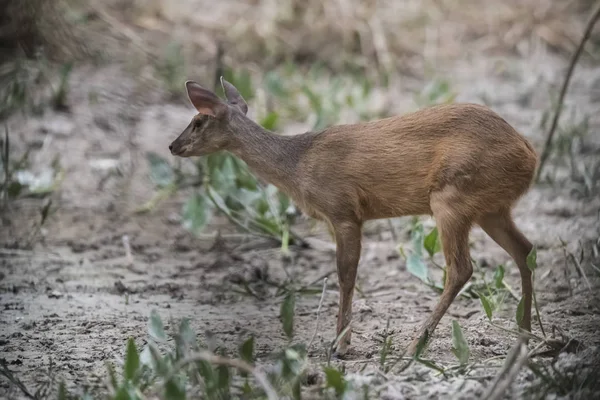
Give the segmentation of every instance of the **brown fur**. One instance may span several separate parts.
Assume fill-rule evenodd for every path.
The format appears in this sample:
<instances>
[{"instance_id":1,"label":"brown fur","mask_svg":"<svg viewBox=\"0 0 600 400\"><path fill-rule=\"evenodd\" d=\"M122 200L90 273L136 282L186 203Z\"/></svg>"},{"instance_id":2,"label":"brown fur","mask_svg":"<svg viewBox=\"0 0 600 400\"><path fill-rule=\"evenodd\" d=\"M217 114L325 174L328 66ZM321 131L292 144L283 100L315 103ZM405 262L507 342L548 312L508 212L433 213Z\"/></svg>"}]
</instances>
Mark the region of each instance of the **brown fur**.
<instances>
[{"instance_id":1,"label":"brown fur","mask_svg":"<svg viewBox=\"0 0 600 400\"><path fill-rule=\"evenodd\" d=\"M440 232L447 269L445 288L436 307L411 344L408 353L414 353L419 338L425 333L429 337L464 284L470 279L472 272L468 243L469 232L473 224L478 224L515 259L521 273L525 310L521 327L530 331L532 289L530 272L525 260L533 245L515 227L510 214L513 204L529 189L537 164L537 156L531 145L503 119L489 108L473 104L456 104L436 106L408 114L360 124L334 126L319 132L311 132L289 137L280 136L267 131L246 117L247 106L233 85L222 81L229 103L222 102L211 92L192 82L186 83L191 101L200 113L182 134L170 146L173 154L185 157L206 154L220 150L228 150L245 161L254 173L277 186L291 197L308 215L327 222L333 231L337 247L337 267L340 286L340 306L337 329L338 335L351 323L351 306L361 246L361 228L364 221L376 219L425 214L433 215ZM336 350L341 356L346 352L351 336L349 330Z\"/></svg>"}]
</instances>

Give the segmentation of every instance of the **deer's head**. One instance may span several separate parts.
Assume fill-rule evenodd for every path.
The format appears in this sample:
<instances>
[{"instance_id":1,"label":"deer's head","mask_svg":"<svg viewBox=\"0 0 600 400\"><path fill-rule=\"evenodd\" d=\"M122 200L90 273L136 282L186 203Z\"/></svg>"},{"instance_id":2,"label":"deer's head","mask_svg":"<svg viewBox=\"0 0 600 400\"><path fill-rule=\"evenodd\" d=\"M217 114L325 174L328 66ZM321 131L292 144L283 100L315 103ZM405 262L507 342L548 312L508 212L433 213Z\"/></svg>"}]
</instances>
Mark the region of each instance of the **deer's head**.
<instances>
[{"instance_id":1,"label":"deer's head","mask_svg":"<svg viewBox=\"0 0 600 400\"><path fill-rule=\"evenodd\" d=\"M186 157L207 155L218 151L228 149L235 144L235 134L240 129L236 126L244 122L248 108L247 104L235 87L221 77L221 83L226 97L226 101L221 100L214 92L204 88L194 81L187 81L185 85L189 99L198 112L177 139L173 141L169 147L172 155Z\"/></svg>"}]
</instances>

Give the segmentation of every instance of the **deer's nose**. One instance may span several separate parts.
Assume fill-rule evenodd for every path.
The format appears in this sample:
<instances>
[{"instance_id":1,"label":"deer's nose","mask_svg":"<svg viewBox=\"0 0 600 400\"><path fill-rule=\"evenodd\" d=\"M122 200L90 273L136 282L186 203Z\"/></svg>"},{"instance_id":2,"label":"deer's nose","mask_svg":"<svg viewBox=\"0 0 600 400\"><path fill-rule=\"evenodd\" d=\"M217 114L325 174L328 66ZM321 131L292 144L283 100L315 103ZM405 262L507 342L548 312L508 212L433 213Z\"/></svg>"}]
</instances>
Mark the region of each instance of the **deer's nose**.
<instances>
[{"instance_id":1,"label":"deer's nose","mask_svg":"<svg viewBox=\"0 0 600 400\"><path fill-rule=\"evenodd\" d=\"M169 145L169 150L172 151L173 146L171 145Z\"/></svg>"}]
</instances>

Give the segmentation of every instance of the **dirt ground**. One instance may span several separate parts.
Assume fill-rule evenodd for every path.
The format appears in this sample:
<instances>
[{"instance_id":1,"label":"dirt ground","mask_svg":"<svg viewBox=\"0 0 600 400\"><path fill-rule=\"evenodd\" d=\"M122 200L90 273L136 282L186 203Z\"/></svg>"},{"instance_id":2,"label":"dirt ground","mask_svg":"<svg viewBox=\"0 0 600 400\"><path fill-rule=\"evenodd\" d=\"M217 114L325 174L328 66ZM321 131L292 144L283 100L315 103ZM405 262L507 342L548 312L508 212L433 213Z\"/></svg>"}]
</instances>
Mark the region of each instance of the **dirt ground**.
<instances>
[{"instance_id":1,"label":"dirt ground","mask_svg":"<svg viewBox=\"0 0 600 400\"><path fill-rule=\"evenodd\" d=\"M165 321L188 317L197 332L211 331L231 353L250 332L256 336L258 356L264 358L285 341L279 318L280 299L272 296L273 289L262 282L261 277L283 283L287 272L302 284L321 285L323 276L334 269L334 252L324 232L309 233L320 239L315 249L292 249L292 261L283 261L276 250L256 241L240 245L239 239L214 240L211 235L197 239L181 227L179 212L188 192L180 192L148 216L131 213L153 193L144 156L151 150L169 159L168 145L185 126L194 112L188 105L167 103L155 91L144 91L123 65L78 66L72 75L69 95L70 113L48 112L39 117L14 115L7 122L14 146L19 150L32 143L38 144L32 155L33 167L46 165L58 154L67 176L54 197L55 210L31 250L21 248L37 216L40 203L34 200L18 201L2 217L0 241L0 355L25 382L35 382L52 359L59 374L73 387L93 387L103 384L106 361L118 363L124 352L126 339L133 336L140 345L145 342L148 316L155 308ZM527 237L538 246L538 269L535 282L541 315L547 329L556 326L588 347L600 346L600 277L589 264L600 265L590 246L599 239L600 197L579 198L572 193L573 184L568 181L551 186L535 185L516 207L515 220ZM403 348L437 301L438 294L407 272L386 223L370 223L366 230L358 281L361 292L356 294L353 349L345 368L356 373L370 358L375 365L380 346L379 337L389 320L396 352ZM457 101L486 102L532 141L539 151L544 139L538 120L549 104L549 89L557 89L566 65L566 58L548 53L523 56L504 56L455 60L438 68L459 94ZM457 318L465 333L474 361L505 355L516 338L489 323L478 299L458 298L438 327L426 357L446 365L453 363L451 320ZM567 100L568 109L591 118L587 157L600 157L600 68L588 62L578 66ZM519 291L519 274L512 260L477 227L472 232L472 256L486 268L507 264L507 281ZM327 343L334 338L338 296L335 272L329 277L317 338L309 356L316 362L324 359ZM477 398L486 381L438 381L435 386L416 380L411 388L403 388L405 398L435 398L444 393L462 393L463 398ZM314 332L319 294L301 296L297 304L296 340L307 343ZM422 84L416 78L406 77L390 89L397 113L406 112L415 88ZM590 288L572 263L566 264L561 238L571 253L584 249L583 266ZM513 329L516 301L511 298L494 318L496 323ZM263 299L239 293L238 282L246 279ZM19 398L18 393L0 380L0 397ZM124 235L131 244L133 263L125 256ZM220 227L229 232L234 230L224 223L209 227L209 233ZM309 236L307 222L298 229ZM89 93L94 93L98 101L91 105ZM116 164L118 172L103 166Z\"/></svg>"}]
</instances>

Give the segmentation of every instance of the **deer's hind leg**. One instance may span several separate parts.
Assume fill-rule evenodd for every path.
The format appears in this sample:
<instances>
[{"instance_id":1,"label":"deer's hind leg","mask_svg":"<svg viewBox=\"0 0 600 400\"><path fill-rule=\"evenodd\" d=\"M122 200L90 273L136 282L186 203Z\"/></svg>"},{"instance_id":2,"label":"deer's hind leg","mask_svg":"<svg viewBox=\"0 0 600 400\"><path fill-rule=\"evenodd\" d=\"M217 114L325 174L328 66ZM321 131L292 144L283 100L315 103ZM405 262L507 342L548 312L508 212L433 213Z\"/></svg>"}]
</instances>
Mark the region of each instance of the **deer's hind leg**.
<instances>
[{"instance_id":1,"label":"deer's hind leg","mask_svg":"<svg viewBox=\"0 0 600 400\"><path fill-rule=\"evenodd\" d=\"M533 291L532 280L532 274L527 265L527 257L533 246L529 241L519 230L516 226L510 214L510 209L506 208L496 212L483 215L477 222L486 233L513 258L519 269L522 283L522 290L524 310L523 318L519 324L520 328L531 331L531 312Z\"/></svg>"},{"instance_id":2,"label":"deer's hind leg","mask_svg":"<svg viewBox=\"0 0 600 400\"><path fill-rule=\"evenodd\" d=\"M469 200L452 186L448 186L442 190L431 194L431 207L441 239L443 251L447 266L445 283L443 291L432 313L418 331L418 335L414 338L407 351L408 355L414 355L421 338L426 335L425 340L429 340L441 319L445 314L455 298L465 284L470 280L473 273L468 242L469 234L475 218L470 211L474 209L469 206Z\"/></svg>"}]
</instances>

